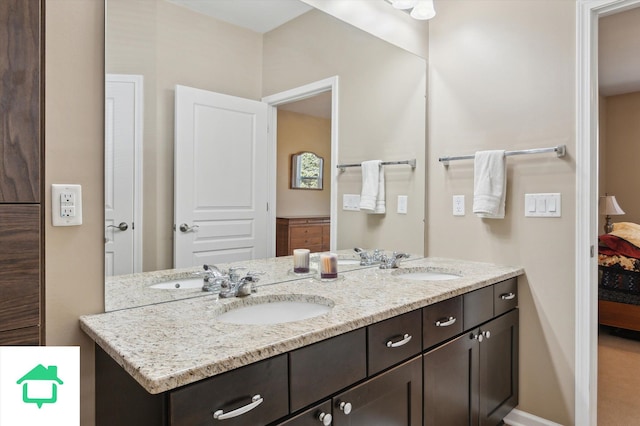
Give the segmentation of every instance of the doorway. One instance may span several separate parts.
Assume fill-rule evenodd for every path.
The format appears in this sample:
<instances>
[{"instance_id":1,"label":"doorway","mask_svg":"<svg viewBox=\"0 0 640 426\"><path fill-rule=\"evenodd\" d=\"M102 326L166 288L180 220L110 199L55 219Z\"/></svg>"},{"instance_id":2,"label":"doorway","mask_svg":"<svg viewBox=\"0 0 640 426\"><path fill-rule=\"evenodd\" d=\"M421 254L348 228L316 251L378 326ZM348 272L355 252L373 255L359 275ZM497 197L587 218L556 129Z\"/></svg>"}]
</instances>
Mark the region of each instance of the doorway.
<instances>
[{"instance_id":1,"label":"doorway","mask_svg":"<svg viewBox=\"0 0 640 426\"><path fill-rule=\"evenodd\" d=\"M329 173L325 175L326 180L324 186L329 188L330 192L329 210L330 214L330 250L337 250L337 191L338 125L338 76L328 78L263 98L262 101L269 105L269 113L268 120L269 124L268 145L270 149L269 155L271 164L277 164L277 151L278 143L277 138L278 108L285 108L289 104L318 96L324 93L330 93L330 132L331 136L330 149L330 158L324 160L329 163ZM269 203L272 207L277 205L276 193L277 189L278 170L272 166L270 199ZM275 208L271 210L272 218L270 232L275 236ZM270 247L272 251L271 256L275 256L275 238L273 238L274 244ZM280 173L285 173L282 169ZM288 168L285 172L289 173Z\"/></svg>"}]
</instances>

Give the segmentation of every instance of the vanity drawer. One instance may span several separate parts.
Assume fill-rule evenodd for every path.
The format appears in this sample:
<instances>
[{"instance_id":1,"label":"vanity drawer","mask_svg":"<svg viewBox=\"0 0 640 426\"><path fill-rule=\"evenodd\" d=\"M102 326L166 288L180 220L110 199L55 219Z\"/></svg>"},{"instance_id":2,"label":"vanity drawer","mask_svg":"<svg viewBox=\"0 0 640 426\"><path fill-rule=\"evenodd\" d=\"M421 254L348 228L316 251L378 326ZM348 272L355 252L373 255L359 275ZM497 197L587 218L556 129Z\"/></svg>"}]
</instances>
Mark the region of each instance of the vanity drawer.
<instances>
[{"instance_id":1,"label":"vanity drawer","mask_svg":"<svg viewBox=\"0 0 640 426\"><path fill-rule=\"evenodd\" d=\"M463 295L463 329L468 330L476 326L489 320L494 317L494 295L493 286L489 286Z\"/></svg>"},{"instance_id":2,"label":"vanity drawer","mask_svg":"<svg viewBox=\"0 0 640 426\"><path fill-rule=\"evenodd\" d=\"M463 306L462 296L458 296L423 308L423 348L426 349L457 335L463 332Z\"/></svg>"},{"instance_id":3,"label":"vanity drawer","mask_svg":"<svg viewBox=\"0 0 640 426\"><path fill-rule=\"evenodd\" d=\"M357 330L305 347L290 352L289 357L290 407L291 411L295 411L330 395L366 377L366 334L365 327Z\"/></svg>"},{"instance_id":4,"label":"vanity drawer","mask_svg":"<svg viewBox=\"0 0 640 426\"><path fill-rule=\"evenodd\" d=\"M419 309L372 325L367 328L368 375L370 376L417 354L421 351L421 313Z\"/></svg>"},{"instance_id":5,"label":"vanity drawer","mask_svg":"<svg viewBox=\"0 0 640 426\"><path fill-rule=\"evenodd\" d=\"M498 316L518 306L517 287L517 279L516 277L500 282L494 285L494 315Z\"/></svg>"},{"instance_id":6,"label":"vanity drawer","mask_svg":"<svg viewBox=\"0 0 640 426\"><path fill-rule=\"evenodd\" d=\"M225 414L256 402L260 397L264 400L251 410L239 416L223 420L225 425L248 425L267 424L288 414L288 398L287 355L283 354L267 360L258 362L211 378L169 393L169 425L174 426L211 425L214 421L212 414L221 409Z\"/></svg>"},{"instance_id":7,"label":"vanity drawer","mask_svg":"<svg viewBox=\"0 0 640 426\"><path fill-rule=\"evenodd\" d=\"M292 240L298 239L317 238L321 240L322 236L322 227L318 226L306 226L302 227L291 227L290 235Z\"/></svg>"}]
</instances>

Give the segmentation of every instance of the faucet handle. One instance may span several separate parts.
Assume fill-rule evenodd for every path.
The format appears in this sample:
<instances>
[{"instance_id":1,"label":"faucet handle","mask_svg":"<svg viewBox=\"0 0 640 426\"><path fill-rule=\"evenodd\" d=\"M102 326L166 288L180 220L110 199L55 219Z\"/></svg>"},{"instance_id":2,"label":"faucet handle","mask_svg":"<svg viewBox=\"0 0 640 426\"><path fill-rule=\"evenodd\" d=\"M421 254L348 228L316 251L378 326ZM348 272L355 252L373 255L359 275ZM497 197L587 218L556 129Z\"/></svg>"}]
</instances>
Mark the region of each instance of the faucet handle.
<instances>
[{"instance_id":1,"label":"faucet handle","mask_svg":"<svg viewBox=\"0 0 640 426\"><path fill-rule=\"evenodd\" d=\"M249 269L245 267L230 267L228 273L229 277L232 282L237 282L243 278L241 274L237 271L245 270Z\"/></svg>"}]
</instances>

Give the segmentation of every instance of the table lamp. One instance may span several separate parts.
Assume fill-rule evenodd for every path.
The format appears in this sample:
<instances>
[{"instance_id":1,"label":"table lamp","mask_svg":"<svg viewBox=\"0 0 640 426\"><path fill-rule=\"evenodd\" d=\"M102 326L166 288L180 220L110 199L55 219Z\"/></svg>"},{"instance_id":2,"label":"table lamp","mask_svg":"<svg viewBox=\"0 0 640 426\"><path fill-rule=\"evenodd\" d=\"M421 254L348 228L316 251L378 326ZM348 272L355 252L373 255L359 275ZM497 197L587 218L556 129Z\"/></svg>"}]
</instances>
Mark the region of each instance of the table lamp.
<instances>
[{"instance_id":1,"label":"table lamp","mask_svg":"<svg viewBox=\"0 0 640 426\"><path fill-rule=\"evenodd\" d=\"M605 233L609 233L613 231L613 225L611 222L611 215L622 215L626 213L621 209L618 203L615 196L611 195L612 196L606 195L601 197L600 209L600 213L606 215L606 220L604 228Z\"/></svg>"}]
</instances>

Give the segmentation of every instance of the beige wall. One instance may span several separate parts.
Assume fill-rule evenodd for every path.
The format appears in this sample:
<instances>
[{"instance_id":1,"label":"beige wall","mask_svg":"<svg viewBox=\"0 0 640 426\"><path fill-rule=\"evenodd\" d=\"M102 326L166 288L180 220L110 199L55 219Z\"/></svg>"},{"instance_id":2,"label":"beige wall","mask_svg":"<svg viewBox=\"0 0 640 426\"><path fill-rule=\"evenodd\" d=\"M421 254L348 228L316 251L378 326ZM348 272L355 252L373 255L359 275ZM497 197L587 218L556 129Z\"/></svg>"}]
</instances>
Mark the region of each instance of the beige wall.
<instances>
[{"instance_id":1,"label":"beige wall","mask_svg":"<svg viewBox=\"0 0 640 426\"><path fill-rule=\"evenodd\" d=\"M461 0L437 3L437 17L430 22L430 40L428 177L427 181L428 211L427 243L429 255L453 257L523 266L527 274L519 280L520 330L520 409L565 425L572 424L574 401L574 328L575 162L573 156L575 149L575 2L551 0ZM560 143L567 144L568 156L561 160L549 155L510 157L508 161L508 185L505 220L481 220L471 213L473 186L473 161L452 162L448 170L436 162L439 156L471 153L483 149L503 149L512 150L552 146ZM524 218L524 193L560 192L562 196L562 218ZM453 194L466 195L466 216L454 218L451 213Z\"/></svg>"},{"instance_id":2,"label":"beige wall","mask_svg":"<svg viewBox=\"0 0 640 426\"><path fill-rule=\"evenodd\" d=\"M104 25L103 2L99 0L46 0L45 84L45 175L46 193L45 260L46 274L45 278L46 344L51 346L62 345L80 346L81 362L81 425L88 426L94 424L94 359L93 343L79 328L80 315L102 312L104 308L103 298L104 266L103 130L104 102L103 90ZM83 225L75 227L51 227L50 188L51 183L75 183L83 185Z\"/></svg>"},{"instance_id":3,"label":"beige wall","mask_svg":"<svg viewBox=\"0 0 640 426\"><path fill-rule=\"evenodd\" d=\"M600 192L603 196L605 192L615 196L621 208L625 211L625 215L617 216L612 216L612 222L631 222L640 223L640 199L638 195L640 188L640 169L636 163L640 156L640 92L606 97L606 118L604 122L606 143L606 157L604 161L605 167L604 173L605 177L605 184Z\"/></svg>"},{"instance_id":4,"label":"beige wall","mask_svg":"<svg viewBox=\"0 0 640 426\"><path fill-rule=\"evenodd\" d=\"M331 120L283 110L279 110L277 128L277 199L276 216L330 215L330 189L329 181L331 150ZM323 176L323 190L312 190L290 189L291 154L307 151L313 152L324 159Z\"/></svg>"},{"instance_id":5,"label":"beige wall","mask_svg":"<svg viewBox=\"0 0 640 426\"><path fill-rule=\"evenodd\" d=\"M173 263L173 182L174 92L177 84L258 100L261 92L262 35L191 11L165 1L147 0L108 0L109 22L107 28L108 45L106 69L108 73L139 74L144 75L144 102L143 171L144 175L143 230L143 271L172 268Z\"/></svg>"},{"instance_id":6,"label":"beige wall","mask_svg":"<svg viewBox=\"0 0 640 426\"><path fill-rule=\"evenodd\" d=\"M426 64L425 60L348 25L330 16L317 11L312 11L264 35L263 94L272 94L336 75L339 75L339 137L338 162L357 163L366 160L403 160L417 158L418 166L413 172L409 166L385 166L387 211L386 215L375 215L341 210L343 194L360 194L362 180L360 168L350 168L338 175L338 248L363 247L375 247L419 253L424 251L424 235L425 118ZM408 215L396 214L397 195L408 195Z\"/></svg>"},{"instance_id":7,"label":"beige wall","mask_svg":"<svg viewBox=\"0 0 640 426\"><path fill-rule=\"evenodd\" d=\"M572 155L574 151L574 1L526 0L515 2L472 0L438 3L438 17L431 21L431 57L429 101L429 147L426 168L418 151L419 173L427 169L428 216L427 243L429 254L522 265L527 276L520 280L521 332L521 409L563 424L572 424L574 397L574 277L575 167ZM103 0L47 0L46 83L46 183L79 183L83 185L85 225L75 228L46 228L46 300L47 344L81 345L82 362L82 426L93 425L93 345L78 329L78 315L102 311L103 253L102 141L103 135ZM545 156L509 158L507 219L495 222L483 221L471 216L472 167L466 162L452 163L448 171L436 162L439 155L467 153L486 148L516 149L567 143L569 157L561 160ZM400 158L419 150L415 142L407 142L401 134L383 138L387 143L366 137L345 152L345 161L361 160L371 147L377 156L392 154ZM559 219L527 219L523 217L524 192L562 192L563 217ZM466 194L467 215L458 219L451 216L451 195ZM418 195L425 175L417 176L400 185ZM412 92L424 96L424 82L409 74L408 78ZM385 62L367 63L369 71L384 68ZM344 178L340 181L352 191L360 185ZM340 230L350 238L363 230ZM420 232L401 232L405 239ZM402 224L394 224L393 229L405 229ZM396 180L406 179L402 170ZM417 121L411 110L409 121Z\"/></svg>"}]
</instances>

